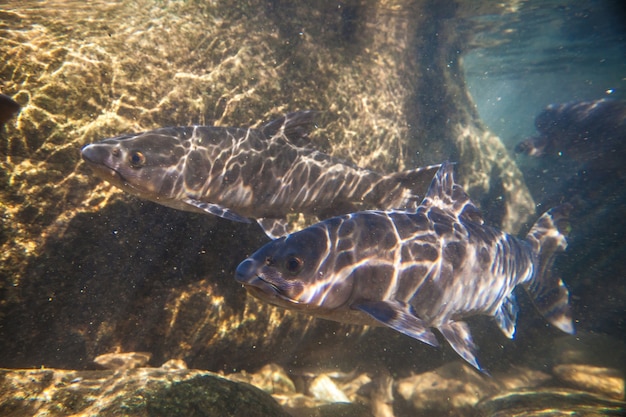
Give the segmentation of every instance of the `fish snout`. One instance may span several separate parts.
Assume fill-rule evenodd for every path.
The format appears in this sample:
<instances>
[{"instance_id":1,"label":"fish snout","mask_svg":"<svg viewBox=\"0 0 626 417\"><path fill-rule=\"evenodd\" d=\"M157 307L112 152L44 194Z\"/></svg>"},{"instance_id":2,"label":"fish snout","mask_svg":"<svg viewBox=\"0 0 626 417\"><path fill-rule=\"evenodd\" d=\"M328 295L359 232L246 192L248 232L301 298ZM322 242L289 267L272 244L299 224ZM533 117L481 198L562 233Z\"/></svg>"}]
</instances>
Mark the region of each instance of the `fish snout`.
<instances>
[{"instance_id":1,"label":"fish snout","mask_svg":"<svg viewBox=\"0 0 626 417\"><path fill-rule=\"evenodd\" d=\"M102 164L109 158L111 153L107 147L102 146L98 144L88 144L81 149L81 157L87 162L98 164Z\"/></svg>"},{"instance_id":2,"label":"fish snout","mask_svg":"<svg viewBox=\"0 0 626 417\"><path fill-rule=\"evenodd\" d=\"M258 270L258 266L256 261L251 258L247 258L239 264L236 270L235 275L235 279L239 282L243 284L249 284L252 279L256 278Z\"/></svg>"}]
</instances>

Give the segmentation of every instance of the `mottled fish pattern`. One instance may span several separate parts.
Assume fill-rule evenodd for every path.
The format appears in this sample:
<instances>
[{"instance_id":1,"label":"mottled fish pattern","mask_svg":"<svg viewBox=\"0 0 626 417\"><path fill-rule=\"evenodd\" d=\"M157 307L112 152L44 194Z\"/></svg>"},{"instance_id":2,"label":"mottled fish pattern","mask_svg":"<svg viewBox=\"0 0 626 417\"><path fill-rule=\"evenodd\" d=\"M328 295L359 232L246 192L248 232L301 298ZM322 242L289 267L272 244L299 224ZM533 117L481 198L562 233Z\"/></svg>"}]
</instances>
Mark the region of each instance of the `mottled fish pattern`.
<instances>
[{"instance_id":1,"label":"mottled fish pattern","mask_svg":"<svg viewBox=\"0 0 626 417\"><path fill-rule=\"evenodd\" d=\"M291 213L311 214L321 218L362 209L415 209L439 166L432 166L386 175L361 168L303 145L307 140L307 129L313 122L314 112L302 111L289 114L258 129L199 126L164 128L142 133L111 138L83 147L81 156L97 175L118 187L137 196L177 209L208 213L239 222L256 220L271 238L288 234L286 216Z\"/></svg>"},{"instance_id":2,"label":"mottled fish pattern","mask_svg":"<svg viewBox=\"0 0 626 417\"><path fill-rule=\"evenodd\" d=\"M236 278L254 296L271 304L340 322L369 325L384 325L433 346L438 346L438 339L431 329L437 329L460 356L481 371L469 327L462 319L476 315L492 316L507 338L514 338L518 308L513 290L518 284L526 289L540 313L552 324L567 333L574 333L568 302L568 291L560 278L553 275L551 269L555 252L565 250L569 207L563 205L542 215L524 239L519 239L484 224L480 213L464 191L453 179L453 165L445 163L438 171L423 201L416 211L364 211L331 218L267 244L241 263L236 270Z\"/></svg>"}]
</instances>

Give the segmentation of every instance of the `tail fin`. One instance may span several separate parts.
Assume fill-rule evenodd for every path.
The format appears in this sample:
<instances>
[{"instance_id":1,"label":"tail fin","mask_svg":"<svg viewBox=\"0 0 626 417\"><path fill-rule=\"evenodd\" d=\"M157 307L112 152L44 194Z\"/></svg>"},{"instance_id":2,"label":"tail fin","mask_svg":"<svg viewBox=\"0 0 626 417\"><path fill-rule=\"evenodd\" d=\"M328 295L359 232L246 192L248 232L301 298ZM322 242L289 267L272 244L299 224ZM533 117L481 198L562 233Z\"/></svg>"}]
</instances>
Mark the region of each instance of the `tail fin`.
<instances>
[{"instance_id":1,"label":"tail fin","mask_svg":"<svg viewBox=\"0 0 626 417\"><path fill-rule=\"evenodd\" d=\"M531 229L526 238L538 256L537 270L532 280L525 286L538 310L551 324L565 332L571 334L575 332L568 302L569 293L562 280L558 276L553 276L551 271L556 252L565 250L567 246L566 236L569 231L569 214L572 208L568 203L554 208L542 215Z\"/></svg>"}]
</instances>

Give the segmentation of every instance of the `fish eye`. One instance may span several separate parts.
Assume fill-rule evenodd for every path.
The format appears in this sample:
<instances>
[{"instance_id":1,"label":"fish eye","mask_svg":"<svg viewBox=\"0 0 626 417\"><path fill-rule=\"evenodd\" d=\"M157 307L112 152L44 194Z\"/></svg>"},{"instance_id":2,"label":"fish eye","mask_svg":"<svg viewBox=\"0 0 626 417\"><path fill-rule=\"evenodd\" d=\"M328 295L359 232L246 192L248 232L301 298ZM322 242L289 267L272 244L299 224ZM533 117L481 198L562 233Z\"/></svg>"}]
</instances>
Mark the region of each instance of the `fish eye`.
<instances>
[{"instance_id":1,"label":"fish eye","mask_svg":"<svg viewBox=\"0 0 626 417\"><path fill-rule=\"evenodd\" d=\"M129 157L129 161L130 163L133 167L140 167L144 165L145 163L145 157L143 153L138 151L132 151Z\"/></svg>"},{"instance_id":2,"label":"fish eye","mask_svg":"<svg viewBox=\"0 0 626 417\"><path fill-rule=\"evenodd\" d=\"M295 274L299 272L301 272L300 271L304 265L304 261L301 259L295 256L290 256L287 260L285 266L288 272Z\"/></svg>"},{"instance_id":3,"label":"fish eye","mask_svg":"<svg viewBox=\"0 0 626 417\"><path fill-rule=\"evenodd\" d=\"M265 258L265 265L268 266L272 266L274 263L274 261L272 257L269 256Z\"/></svg>"}]
</instances>

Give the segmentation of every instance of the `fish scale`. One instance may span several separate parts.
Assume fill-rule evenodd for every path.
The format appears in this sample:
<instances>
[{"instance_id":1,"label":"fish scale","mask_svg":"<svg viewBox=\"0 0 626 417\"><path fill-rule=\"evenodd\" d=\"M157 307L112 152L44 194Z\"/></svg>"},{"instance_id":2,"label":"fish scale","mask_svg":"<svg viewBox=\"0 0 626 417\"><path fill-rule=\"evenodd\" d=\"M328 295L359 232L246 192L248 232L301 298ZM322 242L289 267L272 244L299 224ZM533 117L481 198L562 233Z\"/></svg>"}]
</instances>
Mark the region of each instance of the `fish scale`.
<instances>
[{"instance_id":1,"label":"fish scale","mask_svg":"<svg viewBox=\"0 0 626 417\"><path fill-rule=\"evenodd\" d=\"M514 335L518 309L513 290L519 284L528 291L537 308L551 324L568 333L574 332L568 301L569 294L561 279L550 272L555 252L565 250L569 206L559 206L542 215L524 239L519 239L485 224L478 210L461 187L453 182L453 164L445 163L439 168L422 203L416 210L362 211L328 219L266 244L238 266L235 278L255 297L281 307L300 311L322 318L353 324L386 326L436 347L439 343L432 330L436 329L461 357L479 370L484 371L478 362L470 330L464 319L476 315L492 316L504 334L511 339Z\"/></svg>"}]
</instances>

